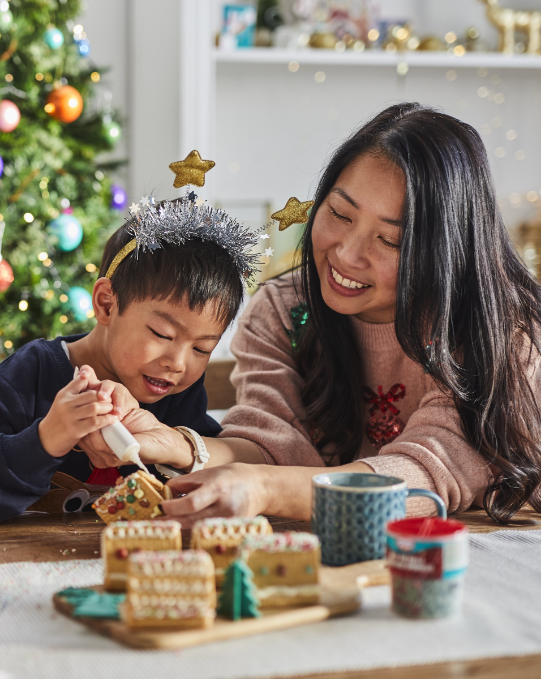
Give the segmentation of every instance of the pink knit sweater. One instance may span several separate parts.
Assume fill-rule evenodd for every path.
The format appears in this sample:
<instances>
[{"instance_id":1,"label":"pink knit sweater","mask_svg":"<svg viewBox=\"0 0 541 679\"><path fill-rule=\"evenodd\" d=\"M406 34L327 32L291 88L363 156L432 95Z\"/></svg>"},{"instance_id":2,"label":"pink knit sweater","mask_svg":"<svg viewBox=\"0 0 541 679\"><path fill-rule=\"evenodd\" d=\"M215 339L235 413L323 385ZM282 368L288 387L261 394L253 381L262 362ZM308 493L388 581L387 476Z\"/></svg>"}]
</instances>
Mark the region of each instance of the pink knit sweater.
<instances>
[{"instance_id":1,"label":"pink knit sweater","mask_svg":"<svg viewBox=\"0 0 541 679\"><path fill-rule=\"evenodd\" d=\"M409 488L419 487L435 491L443 498L450 511L464 510L474 503L482 504L483 491L497 470L492 468L472 449L463 436L457 411L451 399L442 394L428 374L405 355L397 340L393 324L371 324L353 318L360 349L366 386L377 395L379 386L385 395L397 383L405 386L405 396L391 404L400 411L397 415L406 426L401 434L378 450L371 443L365 431L370 415L368 405L362 423L364 435L359 457L377 473L396 476L406 480ZM254 442L260 449L268 464L324 467L324 462L311 441L310 433L304 423L304 410L300 396L303 380L297 369L290 340L285 330L292 328L291 309L299 304L290 274L266 284L253 298L242 316L231 348L238 362L230 379L237 390L237 405L231 408L224 421L221 437L240 437ZM434 506L430 500L408 500L408 514L433 514Z\"/></svg>"}]
</instances>

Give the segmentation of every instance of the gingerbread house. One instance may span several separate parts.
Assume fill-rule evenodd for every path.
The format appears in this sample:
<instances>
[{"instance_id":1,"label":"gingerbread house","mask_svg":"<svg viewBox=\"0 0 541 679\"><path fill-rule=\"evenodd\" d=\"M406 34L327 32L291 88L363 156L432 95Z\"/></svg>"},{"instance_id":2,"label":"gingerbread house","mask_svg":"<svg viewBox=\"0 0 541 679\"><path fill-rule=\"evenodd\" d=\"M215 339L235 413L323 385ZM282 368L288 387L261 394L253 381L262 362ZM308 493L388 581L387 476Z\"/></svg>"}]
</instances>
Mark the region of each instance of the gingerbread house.
<instances>
[{"instance_id":1,"label":"gingerbread house","mask_svg":"<svg viewBox=\"0 0 541 679\"><path fill-rule=\"evenodd\" d=\"M128 580L127 595L122 615L124 620L129 627L164 628L206 628L213 624L216 613L216 597L214 567L212 560L206 551L187 550L183 552L174 551L142 552L131 555L128 560Z\"/></svg>"},{"instance_id":2,"label":"gingerbread house","mask_svg":"<svg viewBox=\"0 0 541 679\"><path fill-rule=\"evenodd\" d=\"M215 568L217 587L222 584L226 568L237 555L238 545L248 536L264 536L272 533L272 528L266 518L262 516L251 518L246 517L224 518L210 518L198 521L194 525L192 530L191 549L202 549L208 552L212 558Z\"/></svg>"},{"instance_id":3,"label":"gingerbread house","mask_svg":"<svg viewBox=\"0 0 541 679\"><path fill-rule=\"evenodd\" d=\"M165 500L173 499L171 490L155 477L143 471L138 471L124 478L120 476L115 486L111 488L92 505L101 519L107 523L115 522L121 520L146 520L155 518L163 514L158 505Z\"/></svg>"},{"instance_id":4,"label":"gingerbread house","mask_svg":"<svg viewBox=\"0 0 541 679\"><path fill-rule=\"evenodd\" d=\"M318 603L320 593L319 586L320 544L318 537L309 533L297 532L288 532L262 536L247 536L239 547L239 554L254 574L253 580L261 608L278 608L310 605Z\"/></svg>"},{"instance_id":5,"label":"gingerbread house","mask_svg":"<svg viewBox=\"0 0 541 679\"><path fill-rule=\"evenodd\" d=\"M120 521L109 524L102 532L101 539L101 552L104 563L105 574L104 581L105 588L110 591L126 591L128 558L131 554L143 551L173 550L180 551L182 547L181 540L181 524L175 521Z\"/></svg>"}]
</instances>

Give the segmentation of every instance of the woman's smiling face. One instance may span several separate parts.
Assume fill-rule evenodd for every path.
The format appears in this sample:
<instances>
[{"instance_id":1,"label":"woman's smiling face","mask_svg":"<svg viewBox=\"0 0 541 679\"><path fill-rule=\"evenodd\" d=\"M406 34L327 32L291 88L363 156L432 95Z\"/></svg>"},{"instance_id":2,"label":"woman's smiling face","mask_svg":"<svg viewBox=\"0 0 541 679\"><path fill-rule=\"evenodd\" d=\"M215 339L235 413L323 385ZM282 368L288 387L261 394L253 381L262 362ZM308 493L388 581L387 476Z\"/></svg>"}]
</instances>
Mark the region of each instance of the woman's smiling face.
<instances>
[{"instance_id":1,"label":"woman's smiling face","mask_svg":"<svg viewBox=\"0 0 541 679\"><path fill-rule=\"evenodd\" d=\"M365 154L346 167L319 208L314 220L312 235L313 255L320 279L322 296L326 304L338 313L356 316L369 323L386 323L394 320L398 266L406 182L402 171L390 161L377 155Z\"/></svg>"}]
</instances>

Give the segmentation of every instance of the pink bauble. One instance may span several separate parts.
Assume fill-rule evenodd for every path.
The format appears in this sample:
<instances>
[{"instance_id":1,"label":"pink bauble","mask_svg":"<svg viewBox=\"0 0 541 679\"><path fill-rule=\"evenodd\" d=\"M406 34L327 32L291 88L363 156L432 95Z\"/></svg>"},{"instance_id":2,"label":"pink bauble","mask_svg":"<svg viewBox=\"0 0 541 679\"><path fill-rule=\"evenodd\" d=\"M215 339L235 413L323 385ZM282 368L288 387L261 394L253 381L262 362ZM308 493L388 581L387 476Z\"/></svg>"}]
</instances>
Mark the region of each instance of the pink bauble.
<instances>
[{"instance_id":1,"label":"pink bauble","mask_svg":"<svg viewBox=\"0 0 541 679\"><path fill-rule=\"evenodd\" d=\"M0 262L0 292L6 291L10 286L14 280L14 276L12 268L8 262L3 258Z\"/></svg>"},{"instance_id":2,"label":"pink bauble","mask_svg":"<svg viewBox=\"0 0 541 679\"><path fill-rule=\"evenodd\" d=\"M21 116L19 109L14 103L8 100L2 100L0 103L0 131L5 132L11 132L18 126Z\"/></svg>"}]
</instances>

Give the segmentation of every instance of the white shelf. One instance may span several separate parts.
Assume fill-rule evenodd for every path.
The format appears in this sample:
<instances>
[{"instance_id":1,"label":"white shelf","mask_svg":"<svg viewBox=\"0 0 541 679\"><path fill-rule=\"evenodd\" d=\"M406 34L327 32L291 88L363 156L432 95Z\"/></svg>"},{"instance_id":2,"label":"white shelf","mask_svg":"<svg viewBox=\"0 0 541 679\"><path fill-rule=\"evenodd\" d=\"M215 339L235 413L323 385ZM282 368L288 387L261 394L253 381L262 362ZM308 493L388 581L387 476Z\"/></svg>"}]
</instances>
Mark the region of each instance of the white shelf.
<instances>
[{"instance_id":1,"label":"white shelf","mask_svg":"<svg viewBox=\"0 0 541 679\"><path fill-rule=\"evenodd\" d=\"M519 55L507 56L497 52L477 53L471 52L459 57L446 52L412 52L392 53L376 50L368 50L359 54L351 51L337 52L332 50L316 49L288 50L275 48L245 48L229 51L217 49L212 50L212 58L218 63L263 64L288 64L293 60L301 65L342 66L381 66L396 67L398 63L405 62L409 67L487 68L541 69L541 55Z\"/></svg>"}]
</instances>

